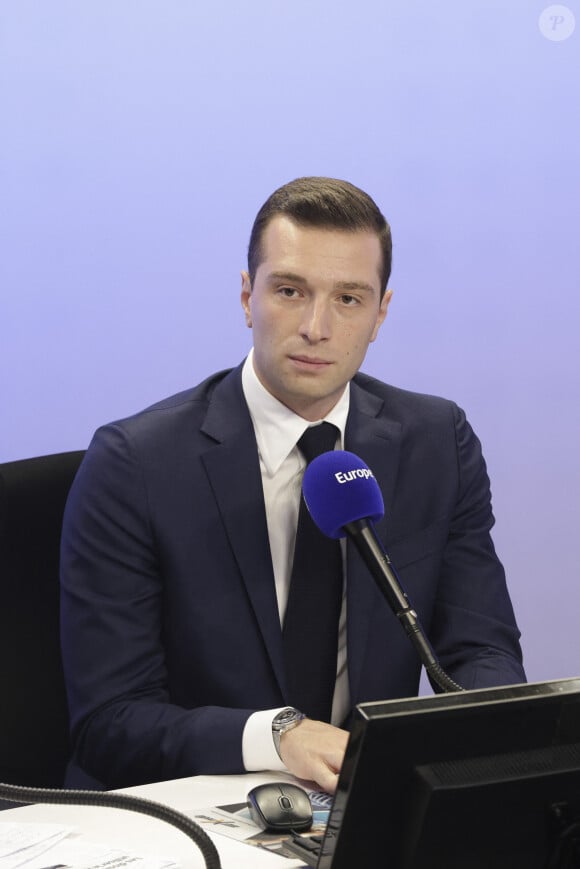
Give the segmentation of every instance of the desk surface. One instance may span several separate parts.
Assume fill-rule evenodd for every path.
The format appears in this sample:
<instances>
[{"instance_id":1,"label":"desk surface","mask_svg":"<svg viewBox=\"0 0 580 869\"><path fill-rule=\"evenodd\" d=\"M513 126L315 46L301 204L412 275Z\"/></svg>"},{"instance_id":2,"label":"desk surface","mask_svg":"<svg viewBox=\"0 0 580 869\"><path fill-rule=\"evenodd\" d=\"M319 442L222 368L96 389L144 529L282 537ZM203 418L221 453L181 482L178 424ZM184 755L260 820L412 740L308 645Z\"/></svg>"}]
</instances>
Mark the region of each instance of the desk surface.
<instances>
[{"instance_id":1,"label":"desk surface","mask_svg":"<svg viewBox=\"0 0 580 869\"><path fill-rule=\"evenodd\" d=\"M93 807L36 804L0 811L0 821L38 821L75 825L83 837L93 842L131 850L146 855L170 858L185 869L204 869L205 864L198 847L181 832L167 823L130 811ZM201 776L164 782L127 789L122 792L160 802L186 813L201 808L245 801L247 792L255 785L270 781L294 780L283 773L267 774L260 773L235 776ZM222 869L291 869L305 865L299 861L287 859L216 834L209 833L219 852Z\"/></svg>"}]
</instances>

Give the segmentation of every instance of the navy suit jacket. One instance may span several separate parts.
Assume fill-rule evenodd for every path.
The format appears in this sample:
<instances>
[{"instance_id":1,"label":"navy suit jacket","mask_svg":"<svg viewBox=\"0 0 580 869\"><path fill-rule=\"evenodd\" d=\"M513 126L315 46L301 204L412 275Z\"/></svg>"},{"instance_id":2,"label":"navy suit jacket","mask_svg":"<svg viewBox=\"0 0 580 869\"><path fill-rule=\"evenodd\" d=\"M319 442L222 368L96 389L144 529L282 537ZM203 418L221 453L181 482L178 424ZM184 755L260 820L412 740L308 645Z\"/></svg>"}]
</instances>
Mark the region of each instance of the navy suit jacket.
<instances>
[{"instance_id":1,"label":"navy suit jacket","mask_svg":"<svg viewBox=\"0 0 580 869\"><path fill-rule=\"evenodd\" d=\"M123 786L190 775L242 772L242 731L251 712L287 704L282 644L255 435L241 385L241 368L213 375L201 385L97 431L72 488L65 516L62 551L62 642L76 764L107 787ZM456 681L469 688L525 681L517 630L503 572L489 534L493 522L488 478L478 441L460 409L450 401L396 389L360 373L353 379L344 447L360 456L373 471L385 498L385 518L376 525L443 666ZM351 704L416 694L421 670L416 654L350 541L347 545L347 642Z\"/></svg>"}]
</instances>

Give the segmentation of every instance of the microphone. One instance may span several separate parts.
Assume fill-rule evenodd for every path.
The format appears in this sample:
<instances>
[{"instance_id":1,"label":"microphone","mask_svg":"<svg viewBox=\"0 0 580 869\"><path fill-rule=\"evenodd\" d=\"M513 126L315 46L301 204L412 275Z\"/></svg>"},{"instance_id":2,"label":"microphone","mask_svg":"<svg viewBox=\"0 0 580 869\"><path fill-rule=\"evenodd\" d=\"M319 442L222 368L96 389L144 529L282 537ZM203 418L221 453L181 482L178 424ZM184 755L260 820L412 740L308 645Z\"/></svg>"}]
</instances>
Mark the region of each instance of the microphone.
<instances>
[{"instance_id":1,"label":"microphone","mask_svg":"<svg viewBox=\"0 0 580 869\"><path fill-rule=\"evenodd\" d=\"M445 693L464 690L448 676L440 665L387 553L378 537L373 523L384 516L384 503L381 491L372 472L360 457L350 452L335 450L318 455L306 468L303 479L302 490L304 499L313 521L326 536L337 539L347 536L352 540L395 615L407 634L428 674L432 684Z\"/></svg>"}]
</instances>

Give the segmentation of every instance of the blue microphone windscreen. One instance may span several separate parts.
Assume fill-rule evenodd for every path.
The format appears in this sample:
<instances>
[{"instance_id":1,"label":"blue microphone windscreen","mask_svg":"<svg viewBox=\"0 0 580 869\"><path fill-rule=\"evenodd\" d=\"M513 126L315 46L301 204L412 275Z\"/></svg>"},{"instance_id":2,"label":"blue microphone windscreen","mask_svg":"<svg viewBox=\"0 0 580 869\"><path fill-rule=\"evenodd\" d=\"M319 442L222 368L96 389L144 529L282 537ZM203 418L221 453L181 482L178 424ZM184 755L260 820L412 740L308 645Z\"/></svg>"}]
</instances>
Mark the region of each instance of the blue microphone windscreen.
<instances>
[{"instance_id":1,"label":"blue microphone windscreen","mask_svg":"<svg viewBox=\"0 0 580 869\"><path fill-rule=\"evenodd\" d=\"M381 491L372 472L360 457L350 452L336 450L321 454L308 465L304 474L302 488L305 502L315 523L325 535L335 539L346 536L343 527L351 522L361 519L377 521L384 515L384 504Z\"/></svg>"}]
</instances>

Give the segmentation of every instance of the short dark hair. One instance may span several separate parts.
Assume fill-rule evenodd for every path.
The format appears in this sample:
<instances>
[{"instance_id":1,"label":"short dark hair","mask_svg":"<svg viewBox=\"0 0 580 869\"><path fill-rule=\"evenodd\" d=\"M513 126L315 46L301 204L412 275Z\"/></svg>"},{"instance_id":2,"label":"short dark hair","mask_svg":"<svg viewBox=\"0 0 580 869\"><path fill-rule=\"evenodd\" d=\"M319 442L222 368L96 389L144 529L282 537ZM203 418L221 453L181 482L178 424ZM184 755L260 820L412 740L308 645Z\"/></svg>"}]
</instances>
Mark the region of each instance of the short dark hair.
<instances>
[{"instance_id":1,"label":"short dark hair","mask_svg":"<svg viewBox=\"0 0 580 869\"><path fill-rule=\"evenodd\" d=\"M252 285L256 272L263 258L261 244L264 232L270 221L277 215L285 215L299 225L326 228L333 228L352 232L369 230L377 234L381 246L383 258L381 274L381 299L384 294L390 276L392 260L392 239L389 225L373 199L362 190L346 181L332 178L311 176L298 178L274 191L259 210L252 228L248 249L248 271Z\"/></svg>"}]
</instances>

